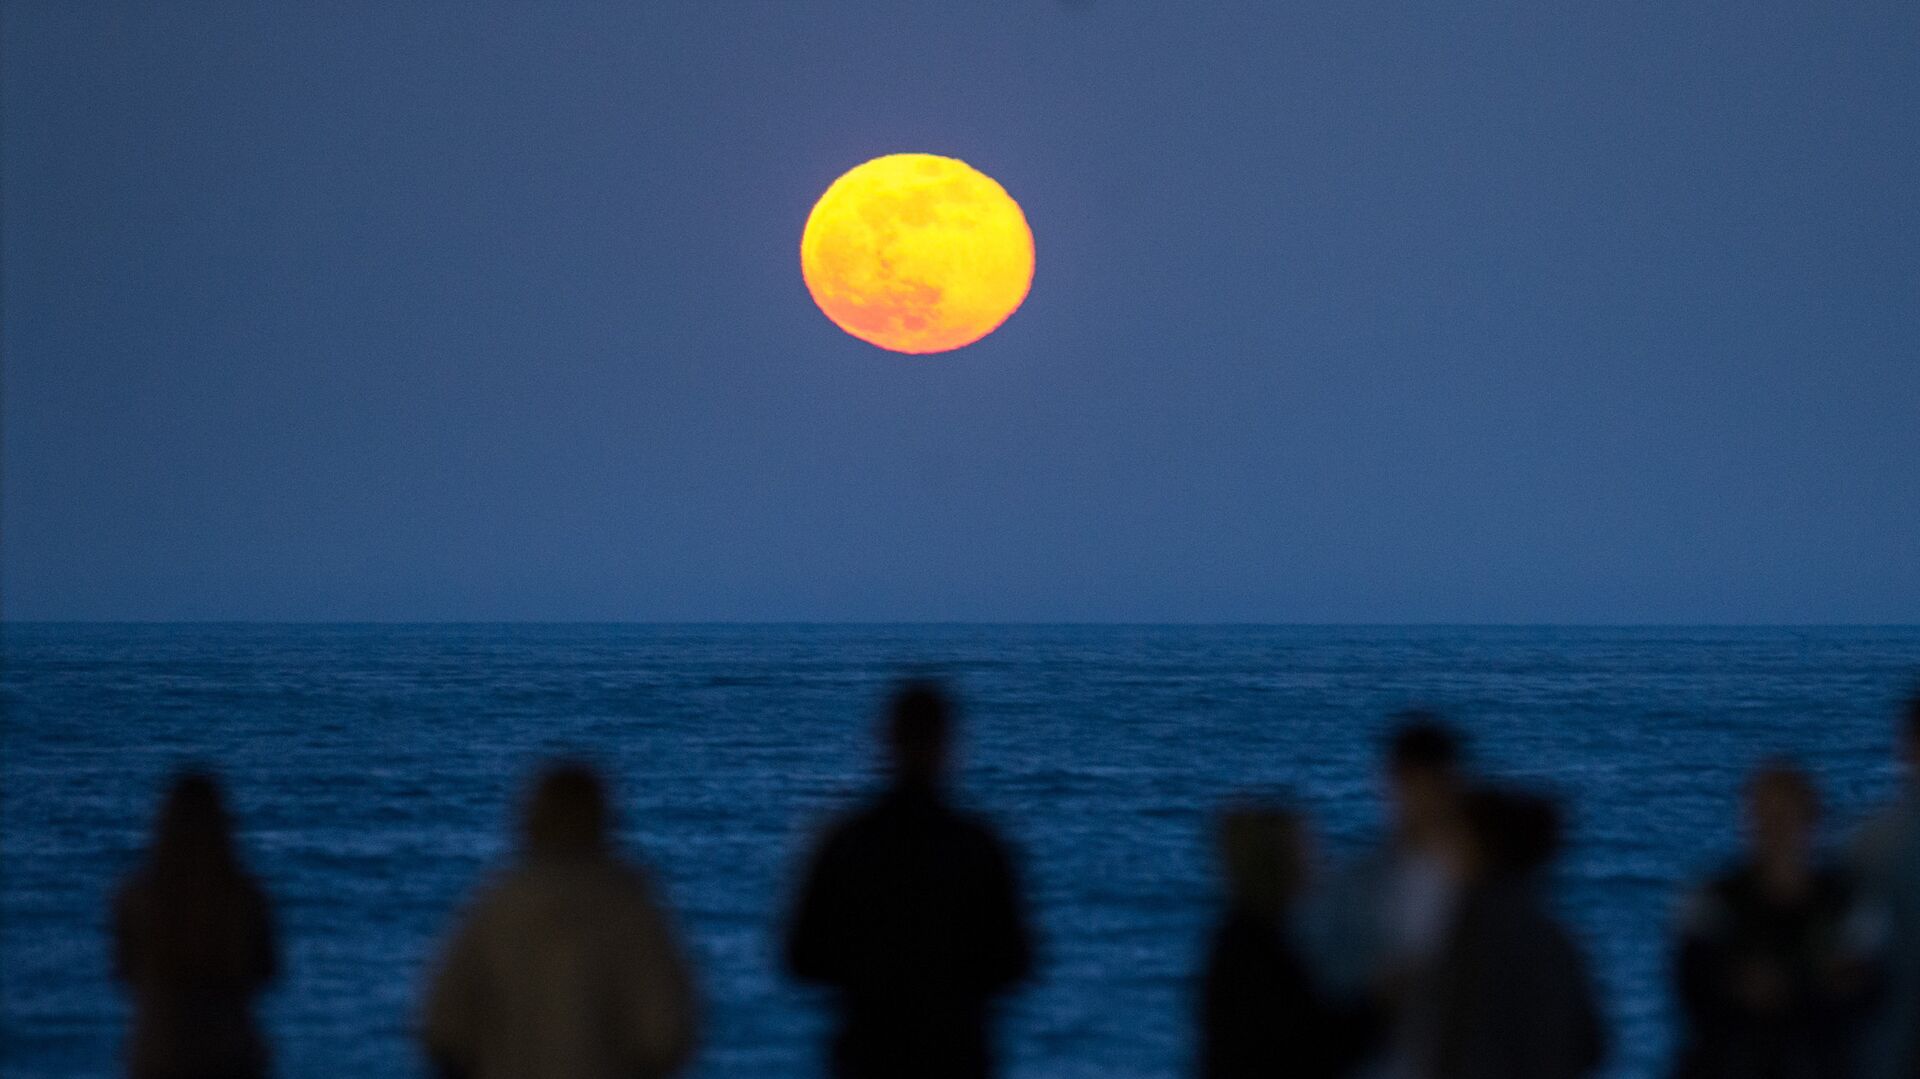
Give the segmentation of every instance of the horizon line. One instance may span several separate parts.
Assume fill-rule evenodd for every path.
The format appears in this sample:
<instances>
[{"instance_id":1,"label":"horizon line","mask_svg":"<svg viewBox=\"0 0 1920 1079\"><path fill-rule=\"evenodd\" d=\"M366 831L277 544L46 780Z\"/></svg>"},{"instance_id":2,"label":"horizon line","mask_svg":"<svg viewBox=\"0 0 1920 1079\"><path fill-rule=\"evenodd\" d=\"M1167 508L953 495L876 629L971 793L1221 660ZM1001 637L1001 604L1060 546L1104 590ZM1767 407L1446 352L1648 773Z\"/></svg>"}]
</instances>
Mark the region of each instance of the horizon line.
<instances>
[{"instance_id":1,"label":"horizon line","mask_svg":"<svg viewBox=\"0 0 1920 1079\"><path fill-rule=\"evenodd\" d=\"M409 627L450 626L549 626L696 627L782 627L847 628L866 627L1253 628L1436 629L1920 629L1920 622L1846 621L1490 621L1388 621L1334 620L1329 621L1191 620L907 619L577 619L515 618L493 619L411 619L131 618L119 619L13 618L0 616L0 626L240 626L321 627L368 626Z\"/></svg>"}]
</instances>

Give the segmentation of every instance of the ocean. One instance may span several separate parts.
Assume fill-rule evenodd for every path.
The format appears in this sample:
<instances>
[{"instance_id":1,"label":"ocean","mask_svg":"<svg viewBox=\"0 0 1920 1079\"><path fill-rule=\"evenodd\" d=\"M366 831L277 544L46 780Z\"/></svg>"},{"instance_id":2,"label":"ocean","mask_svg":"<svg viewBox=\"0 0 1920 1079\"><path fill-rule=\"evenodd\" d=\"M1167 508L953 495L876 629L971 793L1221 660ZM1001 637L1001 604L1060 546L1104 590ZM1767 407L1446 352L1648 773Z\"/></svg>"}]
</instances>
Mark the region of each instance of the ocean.
<instances>
[{"instance_id":1,"label":"ocean","mask_svg":"<svg viewBox=\"0 0 1920 1079\"><path fill-rule=\"evenodd\" d=\"M910 673L949 678L963 701L962 798L997 821L1019 849L1044 948L1039 982L1009 1002L1002 1037L1011 1077L1169 1077L1189 1069L1191 978L1215 894L1206 834L1211 812L1234 793L1285 791L1311 813L1326 860L1362 850L1379 832L1378 741L1389 712L1415 703L1438 707L1463 727L1482 772L1546 785L1566 798L1575 828L1558 880L1562 906L1593 960L1616 1038L1610 1076L1656 1076L1672 1041L1665 938L1678 888L1723 860L1738 842L1737 794L1745 772L1766 754L1793 754L1819 776L1835 837L1898 782L1891 746L1895 703L1920 673L1920 628L1413 628L1217 626L12 625L0 633L0 1072L13 1079L107 1075L116 1068L126 1003L107 975L106 900L144 845L155 798L169 772L187 761L214 764L226 777L248 858L277 901L285 971L262 1011L282 1077L423 1075L410 1032L428 958L463 896L505 852L512 811L531 767L552 754L587 756L615 780L626 849L652 867L696 955L708 1016L696 1076L749 1078L818 1075L823 1000L781 978L774 943L796 867L820 823L871 785L873 717L891 682Z\"/></svg>"}]
</instances>

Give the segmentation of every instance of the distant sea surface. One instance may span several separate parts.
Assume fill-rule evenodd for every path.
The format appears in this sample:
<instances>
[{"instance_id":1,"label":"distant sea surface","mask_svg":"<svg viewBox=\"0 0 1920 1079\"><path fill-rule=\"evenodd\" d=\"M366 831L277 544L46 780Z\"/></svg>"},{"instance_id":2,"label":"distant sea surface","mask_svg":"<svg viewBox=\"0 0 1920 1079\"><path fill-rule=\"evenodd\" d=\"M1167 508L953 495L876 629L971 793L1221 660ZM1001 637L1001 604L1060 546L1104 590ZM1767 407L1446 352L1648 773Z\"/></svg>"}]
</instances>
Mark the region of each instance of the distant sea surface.
<instances>
[{"instance_id":1,"label":"distant sea surface","mask_svg":"<svg viewBox=\"0 0 1920 1079\"><path fill-rule=\"evenodd\" d=\"M11 1078L99 1076L116 1070L126 1002L107 977L106 900L144 844L156 794L172 768L209 761L226 774L248 857L279 903L286 974L263 1008L283 1077L421 1076L409 1031L428 959L463 896L505 853L511 812L530 767L552 753L600 761L616 780L626 848L652 866L696 953L710 1017L696 1075L753 1079L818 1074L822 1002L778 974L775 937L796 865L819 823L870 785L872 719L890 681L910 672L950 677L966 705L963 799L997 819L1020 849L1045 951L1040 982L1010 1002L1002 1044L1012 1077L1162 1077L1188 1070L1191 975L1215 893L1205 837L1209 813L1233 792L1286 789L1313 813L1327 858L1364 848L1378 833L1377 743L1390 710L1425 702L1458 719L1485 771L1547 784L1571 800L1576 835L1561 875L1563 907L1594 959L1616 1034L1615 1076L1655 1076L1671 1044L1664 940L1678 884L1711 868L1737 843L1737 787L1762 755L1793 753L1819 774L1836 832L1897 783L1890 747L1894 702L1920 671L1920 628L1767 629L903 626L13 626L0 628L0 1072Z\"/></svg>"}]
</instances>

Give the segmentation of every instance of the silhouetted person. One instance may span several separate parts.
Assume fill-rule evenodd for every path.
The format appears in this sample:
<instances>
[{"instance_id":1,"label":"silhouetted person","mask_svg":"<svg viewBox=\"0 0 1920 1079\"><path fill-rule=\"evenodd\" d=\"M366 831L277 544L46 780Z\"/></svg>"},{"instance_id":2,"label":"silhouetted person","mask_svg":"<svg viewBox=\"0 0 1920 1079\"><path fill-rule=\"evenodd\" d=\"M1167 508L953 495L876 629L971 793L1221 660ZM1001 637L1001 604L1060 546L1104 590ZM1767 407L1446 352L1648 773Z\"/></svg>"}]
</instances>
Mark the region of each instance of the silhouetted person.
<instances>
[{"instance_id":1,"label":"silhouetted person","mask_svg":"<svg viewBox=\"0 0 1920 1079\"><path fill-rule=\"evenodd\" d=\"M1209 943L1199 992L1199 1074L1205 1079L1268 1079L1281 1075L1302 1079L1332 1079L1352 1073L1365 1055L1376 1026L1372 1008L1334 1003L1322 993L1289 936L1289 914L1305 882L1307 858L1302 824L1293 813L1273 807L1250 805L1227 810L1220 819L1218 845L1226 888L1226 906Z\"/></svg>"},{"instance_id":2,"label":"silhouetted person","mask_svg":"<svg viewBox=\"0 0 1920 1079\"><path fill-rule=\"evenodd\" d=\"M1382 779L1388 798L1390 832L1382 846L1335 876L1328 889L1312 898L1305 928L1319 974L1331 989L1356 1002L1374 1000L1385 1005L1387 1030L1365 1074L1382 1079L1407 1079L1414 1074L1413 1049L1427 1023L1421 1012L1432 996L1424 989L1433 972L1456 902L1457 881L1449 857L1465 783L1462 739L1439 715L1423 709L1399 713L1385 746Z\"/></svg>"},{"instance_id":3,"label":"silhouetted person","mask_svg":"<svg viewBox=\"0 0 1920 1079\"><path fill-rule=\"evenodd\" d=\"M247 1079L267 1074L269 1053L253 1018L253 1000L277 974L276 945L267 896L239 860L220 788L212 775L193 771L176 777L164 798L146 859L125 881L113 904L113 961L115 977L126 984L133 998L132 1027L127 1047L128 1073L138 1079Z\"/></svg>"},{"instance_id":4,"label":"silhouetted person","mask_svg":"<svg viewBox=\"0 0 1920 1079\"><path fill-rule=\"evenodd\" d=\"M687 1061L694 1043L697 1009L686 958L645 874L612 850L608 801L599 775L584 766L561 764L540 775L526 808L519 861L485 886L459 921L431 982L425 1007L423 1038L431 1061L442 1076L481 1079L629 1079L670 1075Z\"/></svg>"},{"instance_id":5,"label":"silhouetted person","mask_svg":"<svg viewBox=\"0 0 1920 1079\"><path fill-rule=\"evenodd\" d=\"M882 733L891 769L890 785L876 798L832 827L812 856L787 933L786 963L794 977L836 990L841 1019L831 1049L832 1073L844 1079L959 1079L993 1074L988 1014L992 1000L1030 974L1030 940L1010 854L988 824L951 806L943 789L952 719L945 694L931 685L909 685L895 695Z\"/></svg>"},{"instance_id":6,"label":"silhouetted person","mask_svg":"<svg viewBox=\"0 0 1920 1079\"><path fill-rule=\"evenodd\" d=\"M1456 864L1463 886L1431 984L1430 1023L1418 1070L1426 1079L1576 1079L1594 1072L1604 1055L1605 1034L1584 958L1550 910L1542 878L1559 845L1559 813L1552 802L1537 795L1496 788L1470 790L1462 800Z\"/></svg>"},{"instance_id":7,"label":"silhouetted person","mask_svg":"<svg viewBox=\"0 0 1920 1079\"><path fill-rule=\"evenodd\" d=\"M1920 1074L1920 693L1905 704L1898 745L1906 771L1901 795L1864 826L1849 850L1849 862L1870 897L1883 908L1888 924L1884 993L1873 1012L1864 1045L1864 1079L1913 1079Z\"/></svg>"},{"instance_id":8,"label":"silhouetted person","mask_svg":"<svg viewBox=\"0 0 1920 1079\"><path fill-rule=\"evenodd\" d=\"M1748 788L1749 850L1745 856L1690 896L1682 911L1676 966L1679 996L1687 1026L1675 1079L1843 1079L1854 1074L1853 1050L1864 1008L1873 989L1870 943L1861 938L1862 911L1847 873L1819 861L1813 844L1818 800L1811 780L1796 768L1779 763L1759 770Z\"/></svg>"}]
</instances>

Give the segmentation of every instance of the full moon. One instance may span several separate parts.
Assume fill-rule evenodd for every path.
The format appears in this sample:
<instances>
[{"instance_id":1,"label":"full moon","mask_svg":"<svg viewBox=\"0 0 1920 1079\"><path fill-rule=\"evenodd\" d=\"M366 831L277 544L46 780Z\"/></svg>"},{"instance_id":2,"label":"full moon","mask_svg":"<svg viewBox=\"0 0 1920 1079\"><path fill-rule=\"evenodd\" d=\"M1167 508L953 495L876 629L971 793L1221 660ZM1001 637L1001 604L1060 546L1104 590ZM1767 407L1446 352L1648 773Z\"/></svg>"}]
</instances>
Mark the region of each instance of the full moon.
<instances>
[{"instance_id":1,"label":"full moon","mask_svg":"<svg viewBox=\"0 0 1920 1079\"><path fill-rule=\"evenodd\" d=\"M998 182L959 160L931 154L903 153L873 159L844 173L824 193L810 212L801 241L802 275L815 302L831 321L852 336L891 351L914 354L937 353L965 347L994 331L1021 305L1030 288L1034 266L1034 238L1020 207Z\"/></svg>"}]
</instances>

